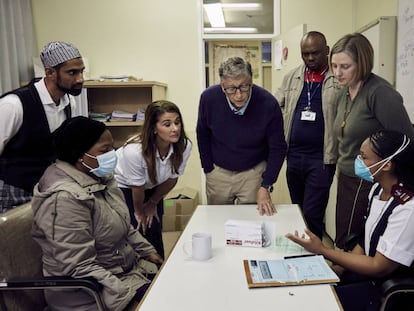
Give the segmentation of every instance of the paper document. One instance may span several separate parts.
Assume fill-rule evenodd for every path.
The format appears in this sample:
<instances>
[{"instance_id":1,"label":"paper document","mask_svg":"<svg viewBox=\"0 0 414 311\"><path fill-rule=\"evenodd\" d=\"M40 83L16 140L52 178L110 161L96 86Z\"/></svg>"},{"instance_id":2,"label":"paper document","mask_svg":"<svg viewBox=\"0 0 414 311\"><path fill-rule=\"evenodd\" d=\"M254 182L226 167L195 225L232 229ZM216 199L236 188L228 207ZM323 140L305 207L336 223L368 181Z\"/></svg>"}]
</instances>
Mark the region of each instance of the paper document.
<instances>
[{"instance_id":1,"label":"paper document","mask_svg":"<svg viewBox=\"0 0 414 311\"><path fill-rule=\"evenodd\" d=\"M303 248L303 247L287 238L283 235L280 235L275 237L274 250L279 253L286 254L296 254L298 255L302 254L306 254L310 253Z\"/></svg>"},{"instance_id":2,"label":"paper document","mask_svg":"<svg viewBox=\"0 0 414 311\"><path fill-rule=\"evenodd\" d=\"M313 256L274 260L244 260L244 265L248 286L250 288L259 287L282 286L314 284L333 283L338 282L339 278L327 264L323 256L317 255Z\"/></svg>"},{"instance_id":3,"label":"paper document","mask_svg":"<svg viewBox=\"0 0 414 311\"><path fill-rule=\"evenodd\" d=\"M136 115L136 113L134 113L123 111L118 111L116 110L112 112L111 115L110 121L135 121Z\"/></svg>"}]
</instances>

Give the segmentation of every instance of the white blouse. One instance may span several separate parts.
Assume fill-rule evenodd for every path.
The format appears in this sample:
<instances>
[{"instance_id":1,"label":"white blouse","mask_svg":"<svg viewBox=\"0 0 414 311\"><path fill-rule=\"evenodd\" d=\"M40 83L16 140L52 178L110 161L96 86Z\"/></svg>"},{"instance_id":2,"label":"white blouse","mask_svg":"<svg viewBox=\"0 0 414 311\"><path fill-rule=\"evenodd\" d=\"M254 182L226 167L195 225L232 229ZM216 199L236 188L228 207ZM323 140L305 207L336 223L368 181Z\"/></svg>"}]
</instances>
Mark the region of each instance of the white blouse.
<instances>
[{"instance_id":1,"label":"white blouse","mask_svg":"<svg viewBox=\"0 0 414 311\"><path fill-rule=\"evenodd\" d=\"M147 165L142 155L142 145L139 143L135 143L129 144L124 147L120 147L116 152L118 160L114 175L120 188L128 188L131 186L140 186L144 185L146 189L151 189L171 178L176 178L184 173L184 171L191 153L192 145L190 141L188 140L186 148L183 154L183 161L178 171L178 174L171 171L171 156L173 152L173 146L170 144L170 149L165 159L163 161L160 157L158 151L155 158L156 160L157 184L152 184L149 178Z\"/></svg>"},{"instance_id":2,"label":"white blouse","mask_svg":"<svg viewBox=\"0 0 414 311\"><path fill-rule=\"evenodd\" d=\"M0 154L2 154L5 145L14 137L21 127L23 122L23 109L22 104L18 96L14 94L10 94L0 99ZM49 125L50 131L52 132L59 127L64 120L66 120L66 115L64 110L67 105L71 104L72 117L81 115L80 108L77 104L76 99L71 95L65 95L60 98L60 103L57 107L45 85L44 79L37 81L34 85L38 93L44 108Z\"/></svg>"},{"instance_id":3,"label":"white blouse","mask_svg":"<svg viewBox=\"0 0 414 311\"><path fill-rule=\"evenodd\" d=\"M387 226L383 234L379 239L376 250L389 259L406 266L410 266L414 259L414 198L411 198L411 200L402 205L395 207L388 220ZM368 256L371 236L375 228L381 217L389 205L392 200L382 201L379 198L382 191L373 198L369 216L368 217L365 226L365 252ZM373 185L373 189L377 186Z\"/></svg>"}]
</instances>

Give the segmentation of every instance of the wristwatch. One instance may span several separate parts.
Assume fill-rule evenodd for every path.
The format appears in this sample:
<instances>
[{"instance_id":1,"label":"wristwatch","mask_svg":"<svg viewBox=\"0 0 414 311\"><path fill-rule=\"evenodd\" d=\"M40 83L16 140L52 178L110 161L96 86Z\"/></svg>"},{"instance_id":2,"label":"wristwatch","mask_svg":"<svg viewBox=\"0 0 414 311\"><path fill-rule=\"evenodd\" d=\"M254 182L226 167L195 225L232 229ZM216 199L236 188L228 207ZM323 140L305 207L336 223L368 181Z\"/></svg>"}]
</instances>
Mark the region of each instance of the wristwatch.
<instances>
[{"instance_id":1,"label":"wristwatch","mask_svg":"<svg viewBox=\"0 0 414 311\"><path fill-rule=\"evenodd\" d=\"M264 188L270 193L273 191L273 185L271 185L261 184L261 187Z\"/></svg>"}]
</instances>

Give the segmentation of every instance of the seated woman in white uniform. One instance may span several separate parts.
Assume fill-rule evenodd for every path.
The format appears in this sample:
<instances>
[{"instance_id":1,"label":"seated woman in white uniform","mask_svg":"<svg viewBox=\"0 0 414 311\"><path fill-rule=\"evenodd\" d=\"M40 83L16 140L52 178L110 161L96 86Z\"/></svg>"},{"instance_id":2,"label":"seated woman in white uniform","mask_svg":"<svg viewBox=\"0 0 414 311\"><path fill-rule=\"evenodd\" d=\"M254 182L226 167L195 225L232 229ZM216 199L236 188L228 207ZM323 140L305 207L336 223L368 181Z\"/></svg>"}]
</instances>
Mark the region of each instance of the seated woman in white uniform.
<instances>
[{"instance_id":1,"label":"seated woman in white uniform","mask_svg":"<svg viewBox=\"0 0 414 311\"><path fill-rule=\"evenodd\" d=\"M406 135L393 131L382 130L373 134L363 142L360 148L360 154L355 160L355 172L360 178L374 182L369 195L368 216L365 225L365 231L361 234L359 242L349 253L325 247L319 238L305 228L305 234L300 236L297 232L285 235L290 239L313 253L319 254L336 264L332 267L340 275L341 281L336 288L337 293L345 310L377 310L380 303L380 293L379 288L383 281L392 277L404 275L413 275L412 265L414 258L414 197L414 145Z\"/></svg>"}]
</instances>

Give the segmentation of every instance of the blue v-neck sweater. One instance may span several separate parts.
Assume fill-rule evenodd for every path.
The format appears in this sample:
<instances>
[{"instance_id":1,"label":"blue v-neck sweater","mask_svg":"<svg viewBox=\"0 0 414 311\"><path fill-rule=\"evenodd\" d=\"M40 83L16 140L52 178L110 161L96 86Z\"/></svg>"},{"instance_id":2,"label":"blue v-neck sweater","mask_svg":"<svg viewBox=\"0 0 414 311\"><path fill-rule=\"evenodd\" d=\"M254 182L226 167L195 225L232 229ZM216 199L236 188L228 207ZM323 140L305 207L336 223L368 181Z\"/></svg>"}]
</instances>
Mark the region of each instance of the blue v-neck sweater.
<instances>
[{"instance_id":1,"label":"blue v-neck sweater","mask_svg":"<svg viewBox=\"0 0 414 311\"><path fill-rule=\"evenodd\" d=\"M250 169L263 161L267 162L266 168L263 174L263 184L270 185L276 181L286 154L286 144L283 129L283 120L281 110L274 96L259 86L253 85L250 101L244 115L238 115L233 113L230 108L225 95L219 85L209 87L203 92L200 99L197 127L197 138L201 161L204 172L207 173L213 170L213 164L228 170L238 172Z\"/></svg>"}]
</instances>

